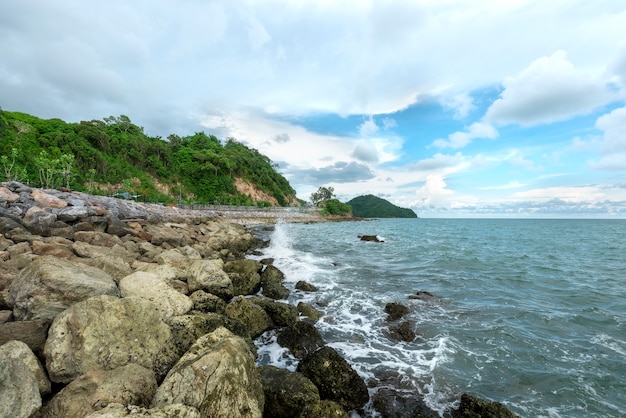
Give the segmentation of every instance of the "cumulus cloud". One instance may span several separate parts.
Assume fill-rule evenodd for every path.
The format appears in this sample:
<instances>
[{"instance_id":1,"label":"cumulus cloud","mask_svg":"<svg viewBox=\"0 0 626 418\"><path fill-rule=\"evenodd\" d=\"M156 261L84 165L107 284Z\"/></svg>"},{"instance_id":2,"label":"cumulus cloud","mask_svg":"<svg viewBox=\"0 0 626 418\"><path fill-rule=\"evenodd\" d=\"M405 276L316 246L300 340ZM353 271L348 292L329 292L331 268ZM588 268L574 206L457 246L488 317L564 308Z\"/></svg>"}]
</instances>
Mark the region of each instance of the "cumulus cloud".
<instances>
[{"instance_id":1,"label":"cumulus cloud","mask_svg":"<svg viewBox=\"0 0 626 418\"><path fill-rule=\"evenodd\" d=\"M492 125L481 122L475 122L465 131L461 131L450 134L447 139L438 139L433 142L433 146L441 148L460 148L464 147L470 143L475 139L480 138L494 139L498 136L498 132Z\"/></svg>"},{"instance_id":2,"label":"cumulus cloud","mask_svg":"<svg viewBox=\"0 0 626 418\"><path fill-rule=\"evenodd\" d=\"M601 149L602 156L600 160L592 164L592 167L599 170L607 170L611 171L626 170L626 107L622 107L616 109L611 112L600 117L596 122L596 127L604 133Z\"/></svg>"},{"instance_id":3,"label":"cumulus cloud","mask_svg":"<svg viewBox=\"0 0 626 418\"><path fill-rule=\"evenodd\" d=\"M450 97L444 97L442 100L442 104L444 107L453 111L455 119L462 119L468 116L470 112L476 109L473 99L468 93L461 93Z\"/></svg>"},{"instance_id":4,"label":"cumulus cloud","mask_svg":"<svg viewBox=\"0 0 626 418\"><path fill-rule=\"evenodd\" d=\"M486 113L485 120L493 123L506 124L534 125L569 119L574 116L586 113L617 98L608 88L604 80L595 77L577 69L567 58L567 54L563 51L558 51L549 56L539 58L515 76L507 78L504 82L504 89L499 98L489 107Z\"/></svg>"},{"instance_id":5,"label":"cumulus cloud","mask_svg":"<svg viewBox=\"0 0 626 418\"><path fill-rule=\"evenodd\" d=\"M291 175L299 177L306 180L309 184L347 183L354 182L359 182L371 179L376 176L367 165L354 162L337 162L335 164L316 169L298 170L291 171Z\"/></svg>"},{"instance_id":6,"label":"cumulus cloud","mask_svg":"<svg viewBox=\"0 0 626 418\"><path fill-rule=\"evenodd\" d=\"M358 160L369 163L376 163L379 159L377 150L373 143L366 142L360 142L355 148L352 154L352 156Z\"/></svg>"},{"instance_id":7,"label":"cumulus cloud","mask_svg":"<svg viewBox=\"0 0 626 418\"><path fill-rule=\"evenodd\" d=\"M454 155L445 155L440 153L436 153L432 158L421 160L411 167L416 170L425 171L430 171L443 169L457 166L463 162L463 157L461 153L457 153Z\"/></svg>"},{"instance_id":8,"label":"cumulus cloud","mask_svg":"<svg viewBox=\"0 0 626 418\"><path fill-rule=\"evenodd\" d=\"M411 206L419 208L449 207L451 198L454 196L454 191L447 188L447 184L443 176L436 174L432 174L427 176L424 184L415 191L415 200Z\"/></svg>"}]
</instances>

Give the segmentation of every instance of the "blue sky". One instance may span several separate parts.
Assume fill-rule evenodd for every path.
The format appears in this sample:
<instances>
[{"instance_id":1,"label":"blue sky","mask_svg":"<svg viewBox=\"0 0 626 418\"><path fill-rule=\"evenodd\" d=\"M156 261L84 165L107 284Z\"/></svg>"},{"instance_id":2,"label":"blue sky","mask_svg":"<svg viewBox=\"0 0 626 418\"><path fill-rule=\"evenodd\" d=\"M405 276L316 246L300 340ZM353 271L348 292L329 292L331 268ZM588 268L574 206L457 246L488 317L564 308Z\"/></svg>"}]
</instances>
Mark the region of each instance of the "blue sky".
<instances>
[{"instance_id":1,"label":"blue sky","mask_svg":"<svg viewBox=\"0 0 626 418\"><path fill-rule=\"evenodd\" d=\"M421 217L581 217L626 218L626 3L617 1L540 0L284 1L114 0L105 2L27 0L5 4L0 19L0 105L3 109L28 112L46 118L58 117L72 122L125 114L152 136L184 135L203 130L221 138L234 137L272 158L304 200L320 186L332 186L342 201L369 192L416 211Z\"/></svg>"}]
</instances>

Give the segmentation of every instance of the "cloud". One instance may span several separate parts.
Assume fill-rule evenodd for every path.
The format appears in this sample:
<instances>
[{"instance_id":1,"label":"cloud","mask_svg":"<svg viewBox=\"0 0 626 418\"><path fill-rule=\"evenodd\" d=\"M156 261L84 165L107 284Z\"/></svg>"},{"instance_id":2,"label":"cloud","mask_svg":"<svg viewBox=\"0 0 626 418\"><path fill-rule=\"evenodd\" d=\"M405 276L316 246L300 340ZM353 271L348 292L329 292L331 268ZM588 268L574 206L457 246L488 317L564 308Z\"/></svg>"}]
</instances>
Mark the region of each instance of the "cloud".
<instances>
[{"instance_id":1,"label":"cloud","mask_svg":"<svg viewBox=\"0 0 626 418\"><path fill-rule=\"evenodd\" d=\"M596 122L596 127L604 132L601 150L602 158L598 161L591 164L593 168L599 170L617 171L622 170L626 170L626 107L622 107L600 117Z\"/></svg>"},{"instance_id":2,"label":"cloud","mask_svg":"<svg viewBox=\"0 0 626 418\"><path fill-rule=\"evenodd\" d=\"M359 135L362 136L371 136L379 132L379 128L375 121L374 121L373 117L370 117L370 118L364 121L359 127Z\"/></svg>"},{"instance_id":3,"label":"cloud","mask_svg":"<svg viewBox=\"0 0 626 418\"><path fill-rule=\"evenodd\" d=\"M446 108L454 111L454 119L462 119L468 116L469 113L476 109L473 99L468 93L462 93L449 97L442 97L442 105Z\"/></svg>"},{"instance_id":4,"label":"cloud","mask_svg":"<svg viewBox=\"0 0 626 418\"><path fill-rule=\"evenodd\" d=\"M429 171L438 170L446 168L453 167L457 166L463 162L463 157L461 153L457 153L454 155L446 155L438 153L431 158L421 160L410 168L421 171Z\"/></svg>"},{"instance_id":5,"label":"cloud","mask_svg":"<svg viewBox=\"0 0 626 418\"><path fill-rule=\"evenodd\" d=\"M427 176L424 184L415 191L415 199L410 206L418 208L434 208L449 207L451 199L454 195L454 191L447 189L447 185L442 175L432 174Z\"/></svg>"},{"instance_id":6,"label":"cloud","mask_svg":"<svg viewBox=\"0 0 626 418\"><path fill-rule=\"evenodd\" d=\"M504 90L499 97L488 109L485 116L486 121L499 124L517 124L527 126L553 122L568 119L574 116L587 113L596 108L615 100L616 96L610 92L604 81L578 70L574 66L567 58L567 54L563 51L558 51L549 56L539 58L515 76L507 78L504 82Z\"/></svg>"},{"instance_id":7,"label":"cloud","mask_svg":"<svg viewBox=\"0 0 626 418\"><path fill-rule=\"evenodd\" d=\"M355 148L352 154L352 156L358 160L369 163L375 163L379 161L377 149L374 144L367 142L360 142Z\"/></svg>"},{"instance_id":8,"label":"cloud","mask_svg":"<svg viewBox=\"0 0 626 418\"><path fill-rule=\"evenodd\" d=\"M374 178L375 176L371 169L367 165L354 162L336 162L335 164L317 169L297 170L291 171L291 175L304 179L309 184L318 184L322 185L332 183L341 183L360 182Z\"/></svg>"},{"instance_id":9,"label":"cloud","mask_svg":"<svg viewBox=\"0 0 626 418\"><path fill-rule=\"evenodd\" d=\"M475 122L464 132L459 131L449 135L447 139L438 139L433 142L433 146L441 148L461 148L471 143L473 139L482 138L494 139L498 136L498 132L492 125L480 122Z\"/></svg>"},{"instance_id":10,"label":"cloud","mask_svg":"<svg viewBox=\"0 0 626 418\"><path fill-rule=\"evenodd\" d=\"M281 134L277 134L274 138L274 141L278 143L285 143L290 141L290 138L288 134L286 133L279 133Z\"/></svg>"}]
</instances>

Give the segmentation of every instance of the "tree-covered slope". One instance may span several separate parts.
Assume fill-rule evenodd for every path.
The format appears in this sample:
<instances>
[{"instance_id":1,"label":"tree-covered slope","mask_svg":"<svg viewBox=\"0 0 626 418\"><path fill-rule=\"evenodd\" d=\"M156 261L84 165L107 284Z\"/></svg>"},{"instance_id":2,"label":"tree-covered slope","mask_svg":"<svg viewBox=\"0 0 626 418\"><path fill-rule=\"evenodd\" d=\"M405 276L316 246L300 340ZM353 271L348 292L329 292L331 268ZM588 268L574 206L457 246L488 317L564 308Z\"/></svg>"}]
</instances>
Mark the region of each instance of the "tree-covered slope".
<instances>
[{"instance_id":1,"label":"tree-covered slope","mask_svg":"<svg viewBox=\"0 0 626 418\"><path fill-rule=\"evenodd\" d=\"M179 200L196 203L288 205L296 202L295 191L267 157L231 138L221 142L217 137L200 132L190 136L169 135L167 139L145 135L142 128L132 123L126 115L76 123L68 123L58 119L45 120L28 114L0 110L0 180L17 180L37 186L54 187L68 185L73 189L95 193L113 193L121 191L140 196L142 200L165 202ZM238 190L236 185L244 182L259 192L252 196Z\"/></svg>"},{"instance_id":2,"label":"tree-covered slope","mask_svg":"<svg viewBox=\"0 0 626 418\"><path fill-rule=\"evenodd\" d=\"M368 218L417 218L417 216L413 210L406 208L402 208L395 205L384 199L371 195L363 195L355 198L346 203L352 207L352 212L355 217Z\"/></svg>"}]
</instances>

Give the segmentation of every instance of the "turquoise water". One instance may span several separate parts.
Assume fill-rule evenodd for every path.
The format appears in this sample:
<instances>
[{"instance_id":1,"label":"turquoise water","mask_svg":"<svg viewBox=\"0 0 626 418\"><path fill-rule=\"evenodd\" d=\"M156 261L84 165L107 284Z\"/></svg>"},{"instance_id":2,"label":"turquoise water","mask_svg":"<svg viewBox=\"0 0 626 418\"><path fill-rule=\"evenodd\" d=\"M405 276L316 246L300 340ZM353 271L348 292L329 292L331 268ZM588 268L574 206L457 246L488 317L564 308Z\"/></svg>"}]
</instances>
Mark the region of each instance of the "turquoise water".
<instances>
[{"instance_id":1,"label":"turquoise water","mask_svg":"<svg viewBox=\"0 0 626 418\"><path fill-rule=\"evenodd\" d=\"M409 393L418 393L444 417L463 392L503 403L522 417L626 417L626 221L594 220L505 220L399 219L361 222L314 224L278 224L263 257L275 257L275 264L286 274L288 286L304 279L321 289L314 294L292 291L289 302L305 301L318 306L327 316L317 324L327 343L337 349L373 387L387 385ZM417 336L413 343L397 342L387 337L384 307L387 302L400 302L412 309L408 317ZM274 344L261 351L260 361L294 369L296 361ZM359 241L358 234L377 235L385 239L384 243ZM418 291L428 291L435 296L416 300L407 299ZM365 416L378 416L370 404ZM273 334L268 334L265 342L272 342Z\"/></svg>"}]
</instances>

